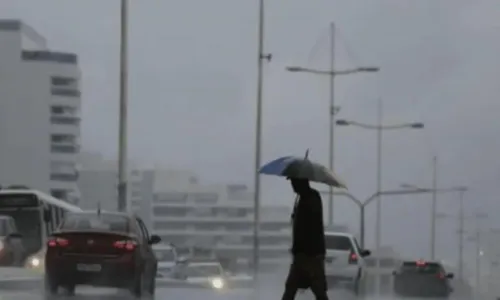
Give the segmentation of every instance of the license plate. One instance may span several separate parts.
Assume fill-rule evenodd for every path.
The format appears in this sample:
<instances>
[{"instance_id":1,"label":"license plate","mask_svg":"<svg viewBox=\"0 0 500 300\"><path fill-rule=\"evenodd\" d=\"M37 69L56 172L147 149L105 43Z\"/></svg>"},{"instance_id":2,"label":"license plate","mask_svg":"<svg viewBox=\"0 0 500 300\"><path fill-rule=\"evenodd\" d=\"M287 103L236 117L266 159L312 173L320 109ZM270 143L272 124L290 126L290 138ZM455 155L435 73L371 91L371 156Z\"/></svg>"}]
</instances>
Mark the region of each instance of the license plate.
<instances>
[{"instance_id":1,"label":"license plate","mask_svg":"<svg viewBox=\"0 0 500 300\"><path fill-rule=\"evenodd\" d=\"M77 264L77 269L78 271L89 272L100 272L102 267L98 264Z\"/></svg>"}]
</instances>

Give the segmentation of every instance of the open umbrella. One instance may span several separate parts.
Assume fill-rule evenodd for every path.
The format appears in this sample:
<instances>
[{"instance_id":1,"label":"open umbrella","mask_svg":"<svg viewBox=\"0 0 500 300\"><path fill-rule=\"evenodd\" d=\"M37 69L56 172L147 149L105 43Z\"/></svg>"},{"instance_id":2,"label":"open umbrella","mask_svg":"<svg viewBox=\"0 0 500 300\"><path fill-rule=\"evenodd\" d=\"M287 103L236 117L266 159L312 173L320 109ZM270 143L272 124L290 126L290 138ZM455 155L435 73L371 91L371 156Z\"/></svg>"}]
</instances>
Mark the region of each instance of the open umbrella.
<instances>
[{"instance_id":1,"label":"open umbrella","mask_svg":"<svg viewBox=\"0 0 500 300\"><path fill-rule=\"evenodd\" d=\"M279 176L293 178L306 179L310 181L322 183L335 187L343 188L347 188L343 181L331 171L322 165L306 158L302 158L291 156L284 156L269 162L261 167L259 171L262 174Z\"/></svg>"}]
</instances>

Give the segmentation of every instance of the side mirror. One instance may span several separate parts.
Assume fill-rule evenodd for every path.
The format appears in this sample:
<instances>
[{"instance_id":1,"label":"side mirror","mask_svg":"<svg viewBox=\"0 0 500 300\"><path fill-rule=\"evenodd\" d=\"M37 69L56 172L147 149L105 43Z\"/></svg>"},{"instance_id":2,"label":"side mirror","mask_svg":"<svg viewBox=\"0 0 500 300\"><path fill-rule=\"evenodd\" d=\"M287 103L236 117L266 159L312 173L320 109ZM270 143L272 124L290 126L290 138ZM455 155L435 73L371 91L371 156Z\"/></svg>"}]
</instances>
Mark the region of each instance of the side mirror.
<instances>
[{"instance_id":1,"label":"side mirror","mask_svg":"<svg viewBox=\"0 0 500 300\"><path fill-rule=\"evenodd\" d=\"M149 244L152 245L157 244L161 242L161 238L157 235L153 235L150 237Z\"/></svg>"},{"instance_id":2,"label":"side mirror","mask_svg":"<svg viewBox=\"0 0 500 300\"><path fill-rule=\"evenodd\" d=\"M46 209L44 209L43 214L43 219L45 223L49 223L50 222L52 218L52 214L51 214L50 210Z\"/></svg>"},{"instance_id":3,"label":"side mirror","mask_svg":"<svg viewBox=\"0 0 500 300\"><path fill-rule=\"evenodd\" d=\"M448 273L447 275L446 273L446 278L451 279L455 278L454 277L454 274L452 273Z\"/></svg>"},{"instance_id":4,"label":"side mirror","mask_svg":"<svg viewBox=\"0 0 500 300\"><path fill-rule=\"evenodd\" d=\"M361 250L360 254L362 257L366 257L371 255L371 251L366 249L362 250Z\"/></svg>"}]
</instances>

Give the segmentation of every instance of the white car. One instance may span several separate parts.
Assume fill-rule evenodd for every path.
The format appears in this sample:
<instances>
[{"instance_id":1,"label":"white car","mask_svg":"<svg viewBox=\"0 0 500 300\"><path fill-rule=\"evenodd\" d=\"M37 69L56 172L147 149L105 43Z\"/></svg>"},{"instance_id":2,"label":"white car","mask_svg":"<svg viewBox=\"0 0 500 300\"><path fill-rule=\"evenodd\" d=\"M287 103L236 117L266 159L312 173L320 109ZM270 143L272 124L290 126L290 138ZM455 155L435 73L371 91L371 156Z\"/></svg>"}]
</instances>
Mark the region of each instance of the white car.
<instances>
[{"instance_id":1,"label":"white car","mask_svg":"<svg viewBox=\"0 0 500 300\"><path fill-rule=\"evenodd\" d=\"M179 257L177 253L176 249L173 245L167 244L160 244L153 246L153 250L158 261L157 272L157 277L165 278L171 277L175 274L178 262L179 262Z\"/></svg>"},{"instance_id":2,"label":"white car","mask_svg":"<svg viewBox=\"0 0 500 300\"><path fill-rule=\"evenodd\" d=\"M194 284L200 285L218 290L225 289L227 285L226 275L220 263L216 262L193 262L187 264L183 270L183 274L182 275L187 282Z\"/></svg>"},{"instance_id":3,"label":"white car","mask_svg":"<svg viewBox=\"0 0 500 300\"><path fill-rule=\"evenodd\" d=\"M368 256L372 253L369 250L361 249L356 239L352 234L340 232L325 232L325 244L326 248L325 267L325 272L329 287L336 285L338 283L347 283L350 288L357 296L360 292L360 289L365 277L365 262L364 257Z\"/></svg>"}]
</instances>

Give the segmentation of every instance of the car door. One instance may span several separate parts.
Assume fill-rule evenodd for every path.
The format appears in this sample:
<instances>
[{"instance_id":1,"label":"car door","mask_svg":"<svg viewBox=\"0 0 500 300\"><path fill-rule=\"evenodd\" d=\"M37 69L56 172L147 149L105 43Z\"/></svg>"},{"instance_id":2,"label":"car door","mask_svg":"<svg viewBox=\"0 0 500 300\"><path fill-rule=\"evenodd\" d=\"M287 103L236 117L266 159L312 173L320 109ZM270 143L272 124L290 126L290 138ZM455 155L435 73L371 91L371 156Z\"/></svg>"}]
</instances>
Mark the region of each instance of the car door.
<instances>
[{"instance_id":1,"label":"car door","mask_svg":"<svg viewBox=\"0 0 500 300\"><path fill-rule=\"evenodd\" d=\"M155 280L156 274L157 265L157 261L152 245L149 243L150 239L150 235L143 221L139 218L137 218L137 221L140 228L143 236L144 236L144 242L143 244L145 256L145 264L146 270L145 270L147 275L150 280Z\"/></svg>"}]
</instances>

